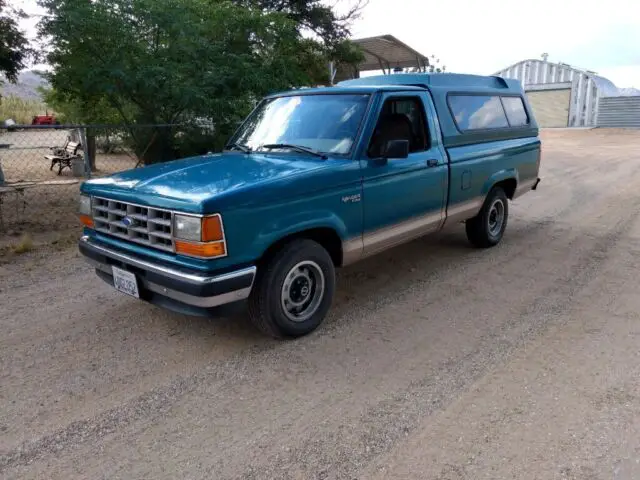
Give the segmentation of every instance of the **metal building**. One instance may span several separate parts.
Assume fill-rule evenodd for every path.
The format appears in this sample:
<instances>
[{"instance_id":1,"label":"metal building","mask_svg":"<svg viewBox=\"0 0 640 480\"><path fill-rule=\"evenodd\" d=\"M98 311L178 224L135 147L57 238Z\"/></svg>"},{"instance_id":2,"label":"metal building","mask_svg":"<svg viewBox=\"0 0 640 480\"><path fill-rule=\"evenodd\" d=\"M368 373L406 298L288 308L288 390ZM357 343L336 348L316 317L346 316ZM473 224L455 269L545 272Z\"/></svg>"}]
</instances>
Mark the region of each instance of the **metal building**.
<instances>
[{"instance_id":1,"label":"metal building","mask_svg":"<svg viewBox=\"0 0 640 480\"><path fill-rule=\"evenodd\" d=\"M619 94L616 86L608 79L598 76L594 72L578 69L563 63L550 63L544 55L542 60L529 59L519 62L494 74L502 77L520 80L535 114L536 119L541 127L595 127L600 97L616 96Z\"/></svg>"},{"instance_id":2,"label":"metal building","mask_svg":"<svg viewBox=\"0 0 640 480\"><path fill-rule=\"evenodd\" d=\"M597 121L597 127L620 128L640 128L640 96L636 95L625 95L614 97L602 97L599 102Z\"/></svg>"}]
</instances>

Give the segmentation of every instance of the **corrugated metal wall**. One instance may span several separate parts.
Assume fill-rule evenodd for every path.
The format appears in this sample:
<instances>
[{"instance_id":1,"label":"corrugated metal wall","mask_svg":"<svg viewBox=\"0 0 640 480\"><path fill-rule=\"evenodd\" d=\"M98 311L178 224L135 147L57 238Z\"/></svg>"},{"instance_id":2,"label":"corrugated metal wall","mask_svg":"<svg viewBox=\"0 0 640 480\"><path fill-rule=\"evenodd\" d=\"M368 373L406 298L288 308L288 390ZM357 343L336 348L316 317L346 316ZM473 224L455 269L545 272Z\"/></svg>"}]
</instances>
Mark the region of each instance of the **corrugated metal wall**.
<instances>
[{"instance_id":1,"label":"corrugated metal wall","mask_svg":"<svg viewBox=\"0 0 640 480\"><path fill-rule=\"evenodd\" d=\"M640 128L640 96L620 96L618 97L606 97L600 98L597 119L597 127Z\"/></svg>"}]
</instances>

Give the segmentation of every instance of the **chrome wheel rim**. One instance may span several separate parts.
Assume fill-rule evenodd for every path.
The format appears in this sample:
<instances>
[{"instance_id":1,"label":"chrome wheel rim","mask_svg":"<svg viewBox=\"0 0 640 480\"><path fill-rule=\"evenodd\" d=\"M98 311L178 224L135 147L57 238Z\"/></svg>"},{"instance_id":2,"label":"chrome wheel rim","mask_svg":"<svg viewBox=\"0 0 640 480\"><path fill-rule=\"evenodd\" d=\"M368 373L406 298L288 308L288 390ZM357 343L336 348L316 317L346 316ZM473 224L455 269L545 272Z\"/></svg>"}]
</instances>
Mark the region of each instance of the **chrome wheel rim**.
<instances>
[{"instance_id":1,"label":"chrome wheel rim","mask_svg":"<svg viewBox=\"0 0 640 480\"><path fill-rule=\"evenodd\" d=\"M304 322L317 312L324 296L325 288L325 277L323 272L319 265L312 261L304 261L295 265L287 274L283 283L281 291L281 305L284 313L288 319L294 322Z\"/></svg>"},{"instance_id":2,"label":"chrome wheel rim","mask_svg":"<svg viewBox=\"0 0 640 480\"><path fill-rule=\"evenodd\" d=\"M489 210L488 218L488 222L489 232L492 237L498 236L501 232L504 223L505 215L505 207L504 202L500 199L496 199L491 206Z\"/></svg>"}]
</instances>

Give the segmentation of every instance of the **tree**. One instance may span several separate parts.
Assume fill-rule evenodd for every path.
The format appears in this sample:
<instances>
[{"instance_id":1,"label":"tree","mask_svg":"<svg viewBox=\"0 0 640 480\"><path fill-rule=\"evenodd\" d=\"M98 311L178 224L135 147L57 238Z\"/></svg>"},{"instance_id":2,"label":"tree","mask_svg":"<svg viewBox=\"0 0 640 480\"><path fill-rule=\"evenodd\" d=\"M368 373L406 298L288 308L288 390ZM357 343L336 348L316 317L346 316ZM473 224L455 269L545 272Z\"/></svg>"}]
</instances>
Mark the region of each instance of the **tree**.
<instances>
[{"instance_id":1,"label":"tree","mask_svg":"<svg viewBox=\"0 0 640 480\"><path fill-rule=\"evenodd\" d=\"M364 58L360 48L348 40L351 33L350 26L357 19L369 0L354 0L342 15L337 13L335 9L319 0L234 0L238 4L250 8L257 8L266 12L276 12L286 15L296 26L299 35L309 34L322 44L324 62L333 61L336 67L343 66L357 66ZM326 66L322 75L325 76Z\"/></svg>"},{"instance_id":2,"label":"tree","mask_svg":"<svg viewBox=\"0 0 640 480\"><path fill-rule=\"evenodd\" d=\"M446 71L446 67L445 65L441 65L440 60L434 56L436 55L432 55L430 64L428 68L429 73L445 73Z\"/></svg>"},{"instance_id":3,"label":"tree","mask_svg":"<svg viewBox=\"0 0 640 480\"><path fill-rule=\"evenodd\" d=\"M0 0L0 73L4 74L9 82L16 82L19 72L24 68L31 52L28 41L23 32L18 28L17 19L21 18L25 15L21 11L10 8L5 0Z\"/></svg>"},{"instance_id":4,"label":"tree","mask_svg":"<svg viewBox=\"0 0 640 480\"><path fill-rule=\"evenodd\" d=\"M57 120L64 124L119 124L122 120L120 114L117 109L113 108L108 102L105 97L96 97L92 99L85 99L68 95L60 92L52 87L38 87L38 92L46 105L56 113Z\"/></svg>"},{"instance_id":5,"label":"tree","mask_svg":"<svg viewBox=\"0 0 640 480\"><path fill-rule=\"evenodd\" d=\"M54 72L48 77L56 96L83 108L101 102L117 113L121 123L127 124L138 155L144 153L145 163L182 156L190 149L218 149L260 98L268 93L297 86L326 82L326 61L335 46L301 36L300 26L289 13L224 1L207 0L39 0L48 12L39 25L40 33L53 41L47 56ZM201 139L202 145L185 146L194 135L177 136L174 128L140 129L134 125L189 123L202 118L215 125L214 134Z\"/></svg>"},{"instance_id":6,"label":"tree","mask_svg":"<svg viewBox=\"0 0 640 480\"><path fill-rule=\"evenodd\" d=\"M446 65L441 65L440 60L435 57L433 54L429 63L425 70L423 67L411 67L404 70L405 72L410 73L421 73L425 71L429 73L446 73Z\"/></svg>"},{"instance_id":7,"label":"tree","mask_svg":"<svg viewBox=\"0 0 640 480\"><path fill-rule=\"evenodd\" d=\"M325 4L320 0L235 0L239 4L251 8L257 8L266 12L276 12L284 14L296 24L299 33L310 32L320 39L329 48L333 47L347 39L350 35L350 26L359 15L366 4L366 0L356 0L347 10L344 14L338 14L334 8Z\"/></svg>"}]
</instances>

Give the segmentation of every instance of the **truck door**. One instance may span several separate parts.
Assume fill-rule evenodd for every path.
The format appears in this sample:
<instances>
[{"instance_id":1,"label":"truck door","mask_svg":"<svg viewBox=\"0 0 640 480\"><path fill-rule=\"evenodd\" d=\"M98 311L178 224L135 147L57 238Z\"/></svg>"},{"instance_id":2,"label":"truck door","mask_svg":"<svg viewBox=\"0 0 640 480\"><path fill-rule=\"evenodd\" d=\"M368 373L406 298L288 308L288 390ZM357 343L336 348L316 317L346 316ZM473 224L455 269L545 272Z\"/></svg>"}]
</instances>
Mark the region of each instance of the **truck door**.
<instances>
[{"instance_id":1,"label":"truck door","mask_svg":"<svg viewBox=\"0 0 640 480\"><path fill-rule=\"evenodd\" d=\"M364 244L364 255L370 255L400 243L437 230L441 227L445 217L446 192L448 187L448 164L439 139L439 127L432 102L427 92L409 91L405 92L390 92L382 94L376 112L376 122L363 139L369 141L363 149L360 159L363 176L364 222L363 240ZM386 159L384 153L385 146L389 140L409 140L408 158Z\"/></svg>"}]
</instances>

